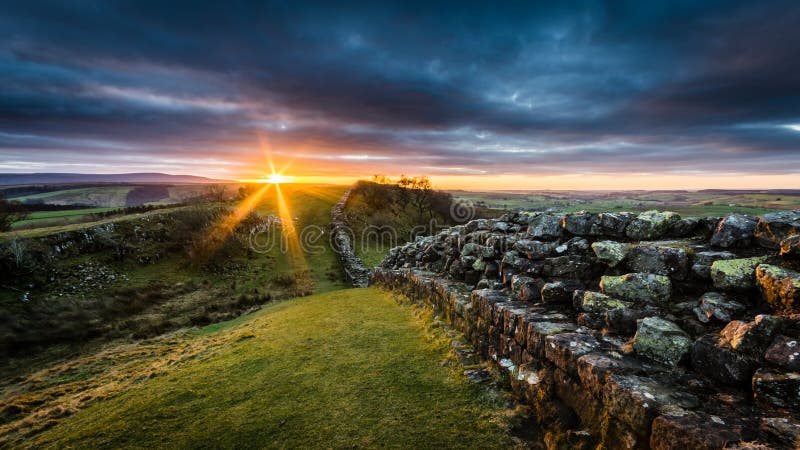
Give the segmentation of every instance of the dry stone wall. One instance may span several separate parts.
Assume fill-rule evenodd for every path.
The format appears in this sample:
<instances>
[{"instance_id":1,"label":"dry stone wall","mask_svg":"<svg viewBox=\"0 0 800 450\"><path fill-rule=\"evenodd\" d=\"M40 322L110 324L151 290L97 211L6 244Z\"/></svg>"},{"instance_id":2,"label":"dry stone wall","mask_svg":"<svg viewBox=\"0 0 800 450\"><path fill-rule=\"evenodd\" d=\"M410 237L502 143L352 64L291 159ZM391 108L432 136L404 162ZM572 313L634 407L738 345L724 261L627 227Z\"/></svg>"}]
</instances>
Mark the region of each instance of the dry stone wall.
<instances>
[{"instance_id":1,"label":"dry stone wall","mask_svg":"<svg viewBox=\"0 0 800 450\"><path fill-rule=\"evenodd\" d=\"M536 418L549 429L563 431L564 446L601 445L607 448L746 448L745 442L757 442L776 449L800 447L800 284L798 240L800 233L800 211L786 211L755 217L733 214L723 218L683 218L672 212L649 211L642 213L512 213L495 220L475 220L391 250L372 278L375 282L429 305L468 336L484 357L494 361L508 377L514 391L533 408Z\"/></svg>"},{"instance_id":2,"label":"dry stone wall","mask_svg":"<svg viewBox=\"0 0 800 450\"><path fill-rule=\"evenodd\" d=\"M371 272L356 255L353 246L353 236L351 230L346 221L345 209L351 190L348 190L332 209L332 219L331 223L332 235L332 245L337 254L348 281L354 287L368 287L370 280Z\"/></svg>"}]
</instances>

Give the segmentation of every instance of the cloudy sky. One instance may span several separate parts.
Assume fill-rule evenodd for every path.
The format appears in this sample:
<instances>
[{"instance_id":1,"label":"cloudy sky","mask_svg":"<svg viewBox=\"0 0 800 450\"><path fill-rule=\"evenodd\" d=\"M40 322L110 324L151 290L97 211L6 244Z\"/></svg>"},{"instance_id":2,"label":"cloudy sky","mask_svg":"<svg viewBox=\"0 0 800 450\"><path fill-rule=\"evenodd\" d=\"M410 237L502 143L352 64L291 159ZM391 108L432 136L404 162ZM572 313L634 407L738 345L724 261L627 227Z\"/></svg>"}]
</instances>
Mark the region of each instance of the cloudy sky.
<instances>
[{"instance_id":1,"label":"cloudy sky","mask_svg":"<svg viewBox=\"0 0 800 450\"><path fill-rule=\"evenodd\" d=\"M258 178L268 173L267 158L300 180L333 181L373 174L428 174L441 186L519 188L800 187L800 5L796 2L692 1L624 1L540 2L549 6L449 3L411 3L316 4L294 1L252 4L237 2L49 2L35 1L1 2L0 22L0 172L117 172L156 171L238 179Z\"/></svg>"}]
</instances>

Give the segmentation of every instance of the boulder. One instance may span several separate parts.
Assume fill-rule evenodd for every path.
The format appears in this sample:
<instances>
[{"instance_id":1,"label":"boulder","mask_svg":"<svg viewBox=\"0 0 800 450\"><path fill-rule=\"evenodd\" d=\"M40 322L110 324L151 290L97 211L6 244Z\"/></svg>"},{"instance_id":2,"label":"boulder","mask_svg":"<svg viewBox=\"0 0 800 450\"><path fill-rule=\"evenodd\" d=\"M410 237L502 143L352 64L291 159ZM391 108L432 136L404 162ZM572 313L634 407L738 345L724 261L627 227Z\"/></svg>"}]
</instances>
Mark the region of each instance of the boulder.
<instances>
[{"instance_id":1,"label":"boulder","mask_svg":"<svg viewBox=\"0 0 800 450\"><path fill-rule=\"evenodd\" d=\"M753 358L732 349L726 342L716 335L708 334L693 342L691 354L692 366L694 370L724 384L738 386L745 386L749 384L753 373L757 367L757 361Z\"/></svg>"},{"instance_id":2,"label":"boulder","mask_svg":"<svg viewBox=\"0 0 800 450\"><path fill-rule=\"evenodd\" d=\"M633 340L633 348L639 354L673 367L677 365L692 346L692 340L678 325L658 317L647 317L639 321L637 330Z\"/></svg>"},{"instance_id":3,"label":"boulder","mask_svg":"<svg viewBox=\"0 0 800 450\"><path fill-rule=\"evenodd\" d=\"M785 417L766 417L761 419L759 430L761 435L763 435L768 443L774 444L775 448L796 448L800 443L800 423L796 420Z\"/></svg>"},{"instance_id":4,"label":"boulder","mask_svg":"<svg viewBox=\"0 0 800 450\"><path fill-rule=\"evenodd\" d=\"M795 311L800 309L800 273L795 271L783 268L779 266L764 264L760 264L756 270L756 278L758 287L761 292L764 299L769 305L777 311Z\"/></svg>"},{"instance_id":5,"label":"boulder","mask_svg":"<svg viewBox=\"0 0 800 450\"><path fill-rule=\"evenodd\" d=\"M630 222L626 229L626 235L630 238L636 240L652 240L660 238L666 235L669 231L681 218L677 213L671 212L661 212L653 210L644 212L640 214Z\"/></svg>"},{"instance_id":6,"label":"boulder","mask_svg":"<svg viewBox=\"0 0 800 450\"><path fill-rule=\"evenodd\" d=\"M722 341L738 352L757 358L761 357L766 349L772 341L774 336L781 330L782 320L774 316L761 314L755 317L753 321L747 322L736 320L730 322L720 332L720 337Z\"/></svg>"},{"instance_id":7,"label":"boulder","mask_svg":"<svg viewBox=\"0 0 800 450\"><path fill-rule=\"evenodd\" d=\"M706 251L704 252L699 252L694 255L694 259L692 267L692 272L700 278L709 279L710 277L711 265L718 260L727 260L736 258L735 254L725 251Z\"/></svg>"},{"instance_id":8,"label":"boulder","mask_svg":"<svg viewBox=\"0 0 800 450\"><path fill-rule=\"evenodd\" d=\"M604 313L610 309L625 308L630 308L632 303L622 301L601 293L589 291L575 291L575 303L579 304L581 309L585 312L591 312L596 313L600 312Z\"/></svg>"},{"instance_id":9,"label":"boulder","mask_svg":"<svg viewBox=\"0 0 800 450\"><path fill-rule=\"evenodd\" d=\"M686 251L680 248L651 245L638 245L632 248L628 256L627 267L634 272L642 272L673 276L675 279L684 279L688 271L688 259Z\"/></svg>"},{"instance_id":10,"label":"boulder","mask_svg":"<svg viewBox=\"0 0 800 450\"><path fill-rule=\"evenodd\" d=\"M729 214L719 222L712 235L710 243L714 246L726 248L737 246L746 246L752 243L757 220L752 217L740 214Z\"/></svg>"},{"instance_id":11,"label":"boulder","mask_svg":"<svg viewBox=\"0 0 800 450\"><path fill-rule=\"evenodd\" d=\"M530 219L527 235L533 239L552 240L560 238L563 233L563 230L561 226L561 221L564 216L555 214L541 214Z\"/></svg>"},{"instance_id":12,"label":"boulder","mask_svg":"<svg viewBox=\"0 0 800 450\"><path fill-rule=\"evenodd\" d=\"M753 376L752 381L752 388L756 402L763 406L787 409L796 413L800 412L800 373L792 372L783 373L769 369L762 369L757 370Z\"/></svg>"},{"instance_id":13,"label":"boulder","mask_svg":"<svg viewBox=\"0 0 800 450\"><path fill-rule=\"evenodd\" d=\"M598 260L606 264L610 267L615 267L623 261L625 260L632 246L627 243L612 241L599 241L591 244L591 247L597 257Z\"/></svg>"},{"instance_id":14,"label":"boulder","mask_svg":"<svg viewBox=\"0 0 800 450\"><path fill-rule=\"evenodd\" d=\"M764 359L769 363L788 371L800 372L800 340L779 335L773 341L764 354Z\"/></svg>"},{"instance_id":15,"label":"boulder","mask_svg":"<svg viewBox=\"0 0 800 450\"><path fill-rule=\"evenodd\" d=\"M687 412L681 411L676 413L668 413L657 417L653 422L650 437L650 448L654 450L716 450L728 448L726 444L741 441L741 428L725 422L718 417L696 412Z\"/></svg>"},{"instance_id":16,"label":"boulder","mask_svg":"<svg viewBox=\"0 0 800 450\"><path fill-rule=\"evenodd\" d=\"M783 211L765 214L759 217L754 233L756 242L763 247L776 249L779 248L781 241L790 236L800 234L800 210Z\"/></svg>"},{"instance_id":17,"label":"boulder","mask_svg":"<svg viewBox=\"0 0 800 450\"><path fill-rule=\"evenodd\" d=\"M723 294L716 292L709 292L704 294L700 297L698 305L693 310L699 321L707 324L712 318L725 323L732 321L732 316L746 311L746 306L740 303L730 300Z\"/></svg>"},{"instance_id":18,"label":"boulder","mask_svg":"<svg viewBox=\"0 0 800 450\"><path fill-rule=\"evenodd\" d=\"M714 261L711 266L710 275L715 287L724 290L743 290L750 289L755 287L755 275L756 267L767 259L764 257L746 258Z\"/></svg>"},{"instance_id":19,"label":"boulder","mask_svg":"<svg viewBox=\"0 0 800 450\"><path fill-rule=\"evenodd\" d=\"M780 255L785 257L792 258L800 258L800 235L796 235L785 238L781 241L780 246Z\"/></svg>"},{"instance_id":20,"label":"boulder","mask_svg":"<svg viewBox=\"0 0 800 450\"><path fill-rule=\"evenodd\" d=\"M670 297L672 288L670 279L666 276L646 273L631 273L619 276L602 276L600 284L600 289L604 294L627 301L645 303L664 303L668 301Z\"/></svg>"},{"instance_id":21,"label":"boulder","mask_svg":"<svg viewBox=\"0 0 800 450\"><path fill-rule=\"evenodd\" d=\"M563 280L559 281L549 282L544 284L541 290L541 298L544 303L552 304L555 303L568 303L572 301L573 293L584 288L583 283L578 280Z\"/></svg>"}]
</instances>

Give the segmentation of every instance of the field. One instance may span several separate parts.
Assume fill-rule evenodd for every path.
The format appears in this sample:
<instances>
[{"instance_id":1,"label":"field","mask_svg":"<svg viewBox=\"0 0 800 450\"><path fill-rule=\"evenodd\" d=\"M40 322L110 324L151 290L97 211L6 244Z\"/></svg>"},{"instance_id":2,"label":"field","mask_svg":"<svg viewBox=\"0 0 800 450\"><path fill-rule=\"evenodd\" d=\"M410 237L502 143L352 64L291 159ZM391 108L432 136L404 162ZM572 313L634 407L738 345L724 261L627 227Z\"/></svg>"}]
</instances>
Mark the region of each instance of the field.
<instances>
[{"instance_id":1,"label":"field","mask_svg":"<svg viewBox=\"0 0 800 450\"><path fill-rule=\"evenodd\" d=\"M455 198L493 209L508 210L550 210L566 212L575 212L583 210L592 212L611 211L641 211L654 209L674 211L687 216L720 216L733 212L756 215L779 209L800 209L800 191L699 191L695 192L683 191L631 191L617 192L583 191L482 192L450 191Z\"/></svg>"},{"instance_id":2,"label":"field","mask_svg":"<svg viewBox=\"0 0 800 450\"><path fill-rule=\"evenodd\" d=\"M351 448L355 447L430 448L511 448L509 429L512 416L504 407L504 399L495 391L469 383L459 374L445 334L408 306L399 305L389 294L373 289L345 290L272 304L256 313L228 322L132 345L106 347L93 354L32 374L13 389L3 386L3 400L7 405L40 401L38 422L48 429L23 440L15 422L2 424L7 439L23 448L155 448L160 447L269 448Z\"/></svg>"}]
</instances>

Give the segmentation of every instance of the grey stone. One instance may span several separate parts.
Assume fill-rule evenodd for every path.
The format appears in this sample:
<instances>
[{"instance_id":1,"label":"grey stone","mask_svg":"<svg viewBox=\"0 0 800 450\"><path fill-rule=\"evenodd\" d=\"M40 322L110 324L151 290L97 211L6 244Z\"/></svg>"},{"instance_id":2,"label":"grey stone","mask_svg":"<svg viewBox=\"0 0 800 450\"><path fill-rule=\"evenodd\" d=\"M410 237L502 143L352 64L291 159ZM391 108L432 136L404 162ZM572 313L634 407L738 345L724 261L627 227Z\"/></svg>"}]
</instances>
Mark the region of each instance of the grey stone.
<instances>
[{"instance_id":1,"label":"grey stone","mask_svg":"<svg viewBox=\"0 0 800 450\"><path fill-rule=\"evenodd\" d=\"M700 297L698 305L693 311L700 322L707 323L713 318L726 323L732 320L732 315L741 313L746 310L746 306L740 303L730 300L723 294L716 292L709 292L704 294Z\"/></svg>"},{"instance_id":2,"label":"grey stone","mask_svg":"<svg viewBox=\"0 0 800 450\"><path fill-rule=\"evenodd\" d=\"M692 346L692 341L689 337L678 325L658 317L647 317L639 321L638 329L633 339L633 348L639 354L673 367L677 365Z\"/></svg>"},{"instance_id":3,"label":"grey stone","mask_svg":"<svg viewBox=\"0 0 800 450\"><path fill-rule=\"evenodd\" d=\"M628 256L628 260L627 264L629 269L634 272L642 272L673 276L677 279L684 279L688 271L688 259L686 251L680 248L650 245L638 245L632 248Z\"/></svg>"},{"instance_id":4,"label":"grey stone","mask_svg":"<svg viewBox=\"0 0 800 450\"><path fill-rule=\"evenodd\" d=\"M778 335L773 341L764 354L764 359L769 363L789 371L800 372L800 341L799 339Z\"/></svg>"},{"instance_id":5,"label":"grey stone","mask_svg":"<svg viewBox=\"0 0 800 450\"><path fill-rule=\"evenodd\" d=\"M711 266L715 260L727 260L736 258L735 254L725 251L706 251L695 253L693 263L692 272L700 278L709 279L710 277Z\"/></svg>"},{"instance_id":6,"label":"grey stone","mask_svg":"<svg viewBox=\"0 0 800 450\"><path fill-rule=\"evenodd\" d=\"M724 290L741 290L750 289L755 287L755 272L758 265L767 259L764 257L746 258L714 261L711 266L710 275L715 287Z\"/></svg>"},{"instance_id":7,"label":"grey stone","mask_svg":"<svg viewBox=\"0 0 800 450\"><path fill-rule=\"evenodd\" d=\"M725 248L737 246L745 246L750 245L753 239L757 221L754 217L738 214L729 214L719 222L711 238L711 245Z\"/></svg>"},{"instance_id":8,"label":"grey stone","mask_svg":"<svg viewBox=\"0 0 800 450\"><path fill-rule=\"evenodd\" d=\"M760 264L756 270L756 278L758 287L764 299L771 307L777 311L795 311L800 309L800 272L798 272L773 265L765 264Z\"/></svg>"},{"instance_id":9,"label":"grey stone","mask_svg":"<svg viewBox=\"0 0 800 450\"><path fill-rule=\"evenodd\" d=\"M759 217L754 233L756 242L763 247L776 249L779 248L781 241L790 236L800 234L800 210L783 211L765 214Z\"/></svg>"},{"instance_id":10,"label":"grey stone","mask_svg":"<svg viewBox=\"0 0 800 450\"><path fill-rule=\"evenodd\" d=\"M641 213L634 219L629 224L626 229L626 234L629 238L637 240L651 240L658 239L666 235L673 225L682 218L675 212L662 212L653 210Z\"/></svg>"},{"instance_id":11,"label":"grey stone","mask_svg":"<svg viewBox=\"0 0 800 450\"><path fill-rule=\"evenodd\" d=\"M644 303L664 303L669 300L671 293L671 282L668 277L662 275L643 273L631 273L619 276L602 276L600 286L602 292L613 297L628 301Z\"/></svg>"},{"instance_id":12,"label":"grey stone","mask_svg":"<svg viewBox=\"0 0 800 450\"><path fill-rule=\"evenodd\" d=\"M550 214L541 214L530 219L527 234L530 237L536 239L551 240L558 239L563 234L563 230L561 226L561 220L564 215Z\"/></svg>"},{"instance_id":13,"label":"grey stone","mask_svg":"<svg viewBox=\"0 0 800 450\"><path fill-rule=\"evenodd\" d=\"M606 263L610 267L615 267L625 260L631 248L631 244L612 241L599 241L591 244L591 247L599 261Z\"/></svg>"}]
</instances>

